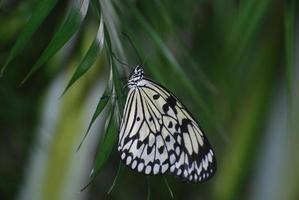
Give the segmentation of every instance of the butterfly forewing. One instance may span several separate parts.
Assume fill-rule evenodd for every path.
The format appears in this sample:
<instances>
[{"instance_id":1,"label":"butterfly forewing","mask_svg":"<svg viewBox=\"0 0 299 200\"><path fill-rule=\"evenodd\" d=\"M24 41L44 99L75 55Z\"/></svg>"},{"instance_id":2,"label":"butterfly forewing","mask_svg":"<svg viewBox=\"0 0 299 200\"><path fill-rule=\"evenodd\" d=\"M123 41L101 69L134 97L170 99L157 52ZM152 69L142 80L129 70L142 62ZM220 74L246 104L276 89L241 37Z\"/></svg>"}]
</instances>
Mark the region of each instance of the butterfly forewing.
<instances>
[{"instance_id":1,"label":"butterfly forewing","mask_svg":"<svg viewBox=\"0 0 299 200\"><path fill-rule=\"evenodd\" d=\"M121 124L120 130L118 150L121 154L121 158L124 163L132 169L147 174L160 174L169 173L191 182L199 182L204 181L213 176L216 170L216 163L214 153L207 139L194 119L191 115L178 99L170 92L162 86L146 78L141 78L134 86L130 88L127 99Z\"/></svg>"}]
</instances>

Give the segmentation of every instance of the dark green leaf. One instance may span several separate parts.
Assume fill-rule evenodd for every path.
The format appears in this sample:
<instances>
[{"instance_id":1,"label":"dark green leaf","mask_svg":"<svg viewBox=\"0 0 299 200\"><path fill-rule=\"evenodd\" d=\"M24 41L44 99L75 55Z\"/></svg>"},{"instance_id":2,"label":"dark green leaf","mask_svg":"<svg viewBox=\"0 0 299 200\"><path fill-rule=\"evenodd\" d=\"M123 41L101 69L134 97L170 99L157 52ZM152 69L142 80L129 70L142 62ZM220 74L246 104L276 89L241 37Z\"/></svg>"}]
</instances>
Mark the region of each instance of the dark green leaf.
<instances>
[{"instance_id":1,"label":"dark green leaf","mask_svg":"<svg viewBox=\"0 0 299 200\"><path fill-rule=\"evenodd\" d=\"M207 107L203 105L205 104L204 103L200 95L197 91L195 87L191 83L186 75L186 74L175 58L172 53L169 49L165 44L161 38L144 18L138 10L132 7L131 8L132 12L135 16L144 30L149 36L152 40L154 42L165 57L169 63L172 69L172 70L176 71L177 74L180 74L179 78L181 78L183 83L185 84L185 86L189 88L191 92L202 107L203 109Z\"/></svg>"},{"instance_id":2,"label":"dark green leaf","mask_svg":"<svg viewBox=\"0 0 299 200\"><path fill-rule=\"evenodd\" d=\"M175 199L174 198L173 192L169 184L167 179L165 178L167 177L163 177L166 187L167 186L169 193L171 197L171 199Z\"/></svg>"},{"instance_id":3,"label":"dark green leaf","mask_svg":"<svg viewBox=\"0 0 299 200\"><path fill-rule=\"evenodd\" d=\"M107 60L109 61L109 64L111 69L112 75L112 79L114 88L117 98L118 105L118 109L116 109L116 112L118 112L117 118L121 114L119 113L119 109L122 109L124 106L124 94L121 81L120 82L120 77L117 68L114 63L113 58L113 54L112 50L110 37L108 33L107 29L105 29L105 43Z\"/></svg>"},{"instance_id":4,"label":"dark green leaf","mask_svg":"<svg viewBox=\"0 0 299 200\"><path fill-rule=\"evenodd\" d=\"M104 165L108 159L117 141L117 137L118 135L117 130L117 126L115 122L114 106L113 106L110 113L111 113L110 117L108 117L108 123L107 128L105 132L105 135L99 146L99 149L96 156L95 164L92 171L90 176L92 180L98 173L99 173Z\"/></svg>"},{"instance_id":5,"label":"dark green leaf","mask_svg":"<svg viewBox=\"0 0 299 200\"><path fill-rule=\"evenodd\" d=\"M59 0L40 0L37 5L34 9L32 13L32 15L21 33L17 39L9 54L7 59L6 60L5 64L1 70L0 77L3 74L6 68L9 64L24 48L32 35L37 29L47 16L54 7L58 1Z\"/></svg>"},{"instance_id":6,"label":"dark green leaf","mask_svg":"<svg viewBox=\"0 0 299 200\"><path fill-rule=\"evenodd\" d=\"M245 1L240 4L239 15L236 19L235 23L232 27L232 31L229 36L230 36L230 42L232 43L231 47L232 48L228 51L229 55L233 55L232 62L231 66L236 63L237 63L249 42L251 37L256 33L261 24L262 18L266 13L269 7L270 0L262 0L264 1L256 0L251 1Z\"/></svg>"},{"instance_id":7,"label":"dark green leaf","mask_svg":"<svg viewBox=\"0 0 299 200\"><path fill-rule=\"evenodd\" d=\"M122 163L120 162L118 170L112 185L111 186L107 193L108 195L111 194L111 193L119 179L122 173L124 168L123 167Z\"/></svg>"},{"instance_id":8,"label":"dark green leaf","mask_svg":"<svg viewBox=\"0 0 299 200\"><path fill-rule=\"evenodd\" d=\"M104 39L103 21L101 18L101 20L98 32L96 37L93 42L88 51L85 55L82 61L78 66L76 70L68 84L63 93L64 94L80 77L88 71L96 60L97 57L101 51L103 47Z\"/></svg>"},{"instance_id":9,"label":"dark green leaf","mask_svg":"<svg viewBox=\"0 0 299 200\"><path fill-rule=\"evenodd\" d=\"M96 119L100 114L106 106L111 96L111 88L110 84L109 84L104 92L104 93L99 101L95 111L92 118L90 122L87 130L85 134L76 151L78 151L81 147L91 128L93 124Z\"/></svg>"},{"instance_id":10,"label":"dark green leaf","mask_svg":"<svg viewBox=\"0 0 299 200\"><path fill-rule=\"evenodd\" d=\"M89 1L90 0L75 0L70 7L65 17L63 22L59 27L56 32L49 44L30 71L22 81L20 85L21 85L38 69L56 53L74 34L79 28L81 24L81 23L85 17L88 9Z\"/></svg>"},{"instance_id":11,"label":"dark green leaf","mask_svg":"<svg viewBox=\"0 0 299 200\"><path fill-rule=\"evenodd\" d=\"M102 18L101 15L101 9L100 5L99 0L93 0L91 1L92 5L92 6L94 9L98 18L101 19Z\"/></svg>"}]
</instances>

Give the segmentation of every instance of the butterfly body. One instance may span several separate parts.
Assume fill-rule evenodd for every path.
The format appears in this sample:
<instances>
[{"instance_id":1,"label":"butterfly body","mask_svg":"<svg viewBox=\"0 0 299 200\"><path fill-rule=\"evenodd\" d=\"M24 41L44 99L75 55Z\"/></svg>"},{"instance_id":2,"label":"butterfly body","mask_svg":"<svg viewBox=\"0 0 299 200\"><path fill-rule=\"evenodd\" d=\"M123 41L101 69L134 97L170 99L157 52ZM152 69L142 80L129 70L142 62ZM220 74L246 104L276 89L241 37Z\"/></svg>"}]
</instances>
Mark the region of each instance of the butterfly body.
<instances>
[{"instance_id":1,"label":"butterfly body","mask_svg":"<svg viewBox=\"0 0 299 200\"><path fill-rule=\"evenodd\" d=\"M128 82L129 90L120 129L118 148L122 161L130 168L141 173L155 175L168 173L179 177L187 181L195 183L201 182L206 180L213 176L216 170L216 162L214 153L206 137L201 130L199 126L190 113L174 95L164 87L145 77L142 68L138 66L133 71Z\"/></svg>"}]
</instances>

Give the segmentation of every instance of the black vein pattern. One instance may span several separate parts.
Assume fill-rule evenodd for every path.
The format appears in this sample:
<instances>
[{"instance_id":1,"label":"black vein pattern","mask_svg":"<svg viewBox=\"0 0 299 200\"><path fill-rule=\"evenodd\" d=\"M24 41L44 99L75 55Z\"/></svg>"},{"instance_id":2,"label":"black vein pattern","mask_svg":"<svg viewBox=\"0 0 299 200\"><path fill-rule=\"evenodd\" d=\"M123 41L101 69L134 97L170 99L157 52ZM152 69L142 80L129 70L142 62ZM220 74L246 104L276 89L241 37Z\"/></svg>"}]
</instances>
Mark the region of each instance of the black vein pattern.
<instances>
[{"instance_id":1,"label":"black vein pattern","mask_svg":"<svg viewBox=\"0 0 299 200\"><path fill-rule=\"evenodd\" d=\"M133 170L149 175L155 175L169 173L189 182L197 183L205 181L212 177L216 171L216 164L215 155L206 137L201 130L198 124L187 110L175 96L162 86L148 79L142 77L135 83L130 83L132 86L128 94L120 129L118 149L122 161ZM134 76L134 81L139 77Z\"/></svg>"}]
</instances>

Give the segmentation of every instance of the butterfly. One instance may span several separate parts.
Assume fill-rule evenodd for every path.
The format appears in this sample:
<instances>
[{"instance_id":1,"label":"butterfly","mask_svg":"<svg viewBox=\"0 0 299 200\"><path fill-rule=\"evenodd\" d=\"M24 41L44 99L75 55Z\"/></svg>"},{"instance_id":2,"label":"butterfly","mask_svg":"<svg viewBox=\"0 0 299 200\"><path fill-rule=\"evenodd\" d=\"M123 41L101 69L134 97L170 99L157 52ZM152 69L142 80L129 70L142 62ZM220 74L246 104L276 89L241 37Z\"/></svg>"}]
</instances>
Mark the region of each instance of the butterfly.
<instances>
[{"instance_id":1,"label":"butterfly","mask_svg":"<svg viewBox=\"0 0 299 200\"><path fill-rule=\"evenodd\" d=\"M180 178L185 181L195 183L206 181L214 175L216 171L216 165L215 154L210 145L206 137L190 113L177 98L169 90L157 83L145 77L143 69L138 65L132 72L127 84L129 89L121 122L118 146L118 150L123 163L133 170L147 175L170 174Z\"/></svg>"}]
</instances>

